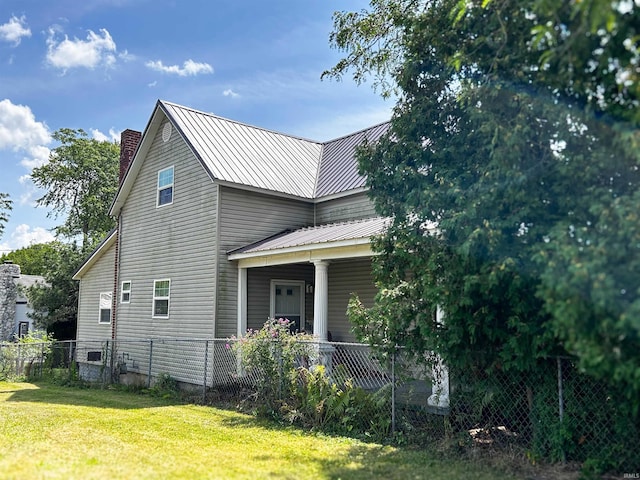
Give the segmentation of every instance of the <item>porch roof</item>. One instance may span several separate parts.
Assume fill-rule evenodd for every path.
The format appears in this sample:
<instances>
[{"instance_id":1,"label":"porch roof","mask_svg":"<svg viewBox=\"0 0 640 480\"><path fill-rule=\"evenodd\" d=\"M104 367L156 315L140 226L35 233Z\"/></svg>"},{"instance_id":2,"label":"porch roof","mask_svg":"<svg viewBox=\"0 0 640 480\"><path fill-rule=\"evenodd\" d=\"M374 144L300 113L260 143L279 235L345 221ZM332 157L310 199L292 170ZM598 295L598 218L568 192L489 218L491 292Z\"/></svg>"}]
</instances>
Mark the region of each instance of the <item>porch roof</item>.
<instances>
[{"instance_id":1,"label":"porch roof","mask_svg":"<svg viewBox=\"0 0 640 480\"><path fill-rule=\"evenodd\" d=\"M288 230L257 242L228 252L228 259L238 261L240 267L252 267L335 259L340 258L353 258L373 255L370 248L370 238L383 232L390 221L389 218L376 217L361 220L302 228L295 230Z\"/></svg>"}]
</instances>

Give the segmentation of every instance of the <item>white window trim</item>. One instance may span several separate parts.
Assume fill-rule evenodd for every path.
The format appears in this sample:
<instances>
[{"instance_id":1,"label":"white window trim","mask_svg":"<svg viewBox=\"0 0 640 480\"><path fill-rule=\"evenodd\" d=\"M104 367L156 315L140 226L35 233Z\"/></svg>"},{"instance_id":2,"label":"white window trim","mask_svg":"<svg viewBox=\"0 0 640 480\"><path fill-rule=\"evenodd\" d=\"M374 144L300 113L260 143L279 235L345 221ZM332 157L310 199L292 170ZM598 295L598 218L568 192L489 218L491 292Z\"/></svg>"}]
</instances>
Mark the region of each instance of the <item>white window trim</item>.
<instances>
[{"instance_id":1,"label":"white window trim","mask_svg":"<svg viewBox=\"0 0 640 480\"><path fill-rule=\"evenodd\" d=\"M100 292L99 297L98 322L98 323L102 325L106 325L111 323L112 311L112 292ZM102 322L102 311L108 309L103 305L106 305L106 297L105 299L105 303L103 303L103 295L109 298L108 302L109 320L108 322Z\"/></svg>"},{"instance_id":2,"label":"white window trim","mask_svg":"<svg viewBox=\"0 0 640 480\"><path fill-rule=\"evenodd\" d=\"M153 284L152 299L152 318L165 319L169 319L170 305L171 281L168 277L163 279L158 279L154 280ZM155 300L163 300L167 299L167 315L155 315ZM156 283L161 282L165 282L169 282L169 291L167 296L155 296L156 287Z\"/></svg>"},{"instance_id":3,"label":"white window trim","mask_svg":"<svg viewBox=\"0 0 640 480\"><path fill-rule=\"evenodd\" d=\"M162 169L158 171L157 175L156 192L156 208L159 208L173 204L173 202L175 195L175 169L174 164L170 166ZM173 180L171 184L162 186L162 190L171 187L172 189L172 194L171 201L167 203L161 205L159 202L160 198L160 193L161 189L159 184L160 180L160 174L170 169L171 169L173 173L172 174L172 178Z\"/></svg>"},{"instance_id":4,"label":"white window trim","mask_svg":"<svg viewBox=\"0 0 640 480\"><path fill-rule=\"evenodd\" d=\"M132 283L131 281L122 281L121 285L120 296L120 303L123 304L129 304L131 299ZM124 298L124 293L128 293L129 297L126 301ZM129 286L128 290L125 290L124 287L125 284L129 284Z\"/></svg>"},{"instance_id":5,"label":"white window trim","mask_svg":"<svg viewBox=\"0 0 640 480\"><path fill-rule=\"evenodd\" d=\"M284 284L288 285L299 286L301 290L300 301L300 324L302 329L306 323L305 314L305 281L303 280L272 279L270 285L270 318L275 318L275 288L277 284Z\"/></svg>"}]
</instances>

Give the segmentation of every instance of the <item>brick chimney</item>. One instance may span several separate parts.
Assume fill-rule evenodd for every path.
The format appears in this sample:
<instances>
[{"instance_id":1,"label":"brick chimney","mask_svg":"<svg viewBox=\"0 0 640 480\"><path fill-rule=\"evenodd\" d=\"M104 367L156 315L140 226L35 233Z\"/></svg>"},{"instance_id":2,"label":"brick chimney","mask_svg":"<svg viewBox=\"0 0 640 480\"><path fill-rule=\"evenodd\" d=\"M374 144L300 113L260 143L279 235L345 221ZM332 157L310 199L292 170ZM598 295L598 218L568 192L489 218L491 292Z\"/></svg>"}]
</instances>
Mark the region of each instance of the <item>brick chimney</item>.
<instances>
[{"instance_id":1,"label":"brick chimney","mask_svg":"<svg viewBox=\"0 0 640 480\"><path fill-rule=\"evenodd\" d=\"M121 132L120 151L120 164L119 181L121 183L129 165L133 158L141 138L141 132L128 129Z\"/></svg>"}]
</instances>

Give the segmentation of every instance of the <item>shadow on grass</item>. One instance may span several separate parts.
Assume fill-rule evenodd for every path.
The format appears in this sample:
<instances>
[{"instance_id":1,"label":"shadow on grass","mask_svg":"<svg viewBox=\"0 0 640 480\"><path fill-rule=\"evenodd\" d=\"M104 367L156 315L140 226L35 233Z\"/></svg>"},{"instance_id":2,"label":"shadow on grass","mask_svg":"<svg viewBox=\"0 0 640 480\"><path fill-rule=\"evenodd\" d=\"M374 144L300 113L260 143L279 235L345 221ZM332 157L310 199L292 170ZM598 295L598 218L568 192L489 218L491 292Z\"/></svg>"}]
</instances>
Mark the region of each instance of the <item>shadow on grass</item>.
<instances>
[{"instance_id":1,"label":"shadow on grass","mask_svg":"<svg viewBox=\"0 0 640 480\"><path fill-rule=\"evenodd\" d=\"M62 405L82 406L100 408L125 409L136 409L185 404L178 398L170 398L154 397L147 393L137 392L131 392L116 388L103 388L89 387L85 388L61 386L45 382L30 382L28 388L4 390L0 394L10 394L6 401L11 402L48 403Z\"/></svg>"}]
</instances>

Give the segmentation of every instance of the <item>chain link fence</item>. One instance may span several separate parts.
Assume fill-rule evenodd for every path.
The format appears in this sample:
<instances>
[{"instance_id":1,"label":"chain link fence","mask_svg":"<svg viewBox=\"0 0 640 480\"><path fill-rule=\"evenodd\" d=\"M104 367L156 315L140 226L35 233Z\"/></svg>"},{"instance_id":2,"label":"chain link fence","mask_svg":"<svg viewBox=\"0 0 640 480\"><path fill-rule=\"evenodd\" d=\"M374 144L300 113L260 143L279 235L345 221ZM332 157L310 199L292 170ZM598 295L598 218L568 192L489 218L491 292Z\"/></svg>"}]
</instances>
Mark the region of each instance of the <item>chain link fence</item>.
<instances>
[{"instance_id":1,"label":"chain link fence","mask_svg":"<svg viewBox=\"0 0 640 480\"><path fill-rule=\"evenodd\" d=\"M320 343L309 345L313 354L299 359L294 372L283 372L297 387L280 400L288 419L304 424L314 420L325 429L341 426L340 432L350 432L350 425L358 424L358 431L380 437L401 436L410 442L444 442L464 448L518 450L531 461L579 462L597 471L640 472L640 422L638 416L638 399L631 399L620 388L580 373L572 358L549 358L534 374L497 372L490 376L480 371L450 371L440 365L428 366L405 360L400 349L392 355L374 354L367 345L351 343ZM258 406L266 400L260 397L260 370L244 368L235 341L226 339L197 340L175 339L147 339L136 341L75 341L22 345L18 343L0 343L0 378L75 376L91 382L128 384L149 388L163 375L175 379L191 398L206 404ZM316 372L316 365L323 365L322 378Z\"/></svg>"}]
</instances>

